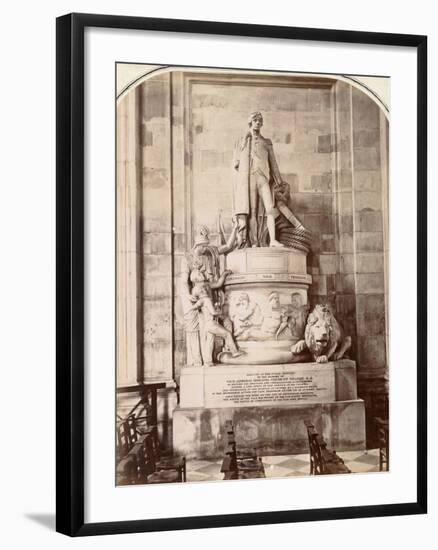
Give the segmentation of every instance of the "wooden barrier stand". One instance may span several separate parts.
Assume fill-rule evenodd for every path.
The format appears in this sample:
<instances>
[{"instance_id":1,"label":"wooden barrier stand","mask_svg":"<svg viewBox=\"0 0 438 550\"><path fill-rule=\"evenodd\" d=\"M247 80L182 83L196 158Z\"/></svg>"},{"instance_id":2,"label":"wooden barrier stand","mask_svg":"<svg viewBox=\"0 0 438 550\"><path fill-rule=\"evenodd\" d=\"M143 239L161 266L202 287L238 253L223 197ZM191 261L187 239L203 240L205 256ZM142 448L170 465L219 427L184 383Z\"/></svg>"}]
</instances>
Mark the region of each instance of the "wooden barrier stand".
<instances>
[{"instance_id":1,"label":"wooden barrier stand","mask_svg":"<svg viewBox=\"0 0 438 550\"><path fill-rule=\"evenodd\" d=\"M236 448L235 436L232 421L225 421L225 428L226 440L225 457L222 463L221 471L224 475L224 480L237 479L244 479L265 478L264 466L260 458L254 453L239 453Z\"/></svg>"},{"instance_id":2,"label":"wooden barrier stand","mask_svg":"<svg viewBox=\"0 0 438 550\"><path fill-rule=\"evenodd\" d=\"M374 420L377 430L378 441L379 449L379 471L389 471L389 421L376 417Z\"/></svg>"},{"instance_id":3,"label":"wooden barrier stand","mask_svg":"<svg viewBox=\"0 0 438 550\"><path fill-rule=\"evenodd\" d=\"M309 444L310 458L310 475L318 475L337 474L352 473L344 463L341 457L338 456L334 450L329 450L326 443L323 438L315 429L313 424L305 422L307 430Z\"/></svg>"},{"instance_id":4,"label":"wooden barrier stand","mask_svg":"<svg viewBox=\"0 0 438 550\"><path fill-rule=\"evenodd\" d=\"M117 429L118 446L117 485L186 482L186 457L162 457L161 455L156 426L142 427L141 433L138 429L135 416L131 414L125 420L120 423Z\"/></svg>"}]
</instances>

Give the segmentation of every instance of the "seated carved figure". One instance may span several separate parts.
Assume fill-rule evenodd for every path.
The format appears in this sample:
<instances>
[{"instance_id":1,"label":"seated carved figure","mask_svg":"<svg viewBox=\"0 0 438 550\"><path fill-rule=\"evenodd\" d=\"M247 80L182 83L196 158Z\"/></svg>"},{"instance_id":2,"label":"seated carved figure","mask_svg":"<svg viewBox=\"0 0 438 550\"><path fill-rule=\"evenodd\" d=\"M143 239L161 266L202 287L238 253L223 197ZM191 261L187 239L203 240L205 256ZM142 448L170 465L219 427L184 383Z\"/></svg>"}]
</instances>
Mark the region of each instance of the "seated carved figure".
<instances>
[{"instance_id":1,"label":"seated carved figure","mask_svg":"<svg viewBox=\"0 0 438 550\"><path fill-rule=\"evenodd\" d=\"M308 317L304 335L305 339L297 342L292 348L292 354L298 354L308 349L314 360L319 363L325 363L331 360L338 360L342 358L346 352L351 346L351 337L344 335L341 327L333 315L330 309L327 305L317 304Z\"/></svg>"},{"instance_id":2,"label":"seated carved figure","mask_svg":"<svg viewBox=\"0 0 438 550\"><path fill-rule=\"evenodd\" d=\"M259 305L251 300L249 296L246 292L242 292L238 296L234 303L232 305L230 312L230 317L232 321L234 337L240 340L247 340L251 338L251 331L260 325L262 320L262 316Z\"/></svg>"}]
</instances>

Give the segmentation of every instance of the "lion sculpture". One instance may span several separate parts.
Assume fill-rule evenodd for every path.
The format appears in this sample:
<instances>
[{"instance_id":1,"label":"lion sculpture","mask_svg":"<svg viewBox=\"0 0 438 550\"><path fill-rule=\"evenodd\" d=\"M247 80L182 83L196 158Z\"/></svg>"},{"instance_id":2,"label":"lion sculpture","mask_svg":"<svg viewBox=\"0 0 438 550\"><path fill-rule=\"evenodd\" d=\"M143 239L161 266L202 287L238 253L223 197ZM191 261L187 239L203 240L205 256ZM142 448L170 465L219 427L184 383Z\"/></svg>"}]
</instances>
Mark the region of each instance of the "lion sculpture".
<instances>
[{"instance_id":1,"label":"lion sculpture","mask_svg":"<svg viewBox=\"0 0 438 550\"><path fill-rule=\"evenodd\" d=\"M305 339L297 342L292 348L292 353L296 355L301 353L307 349L317 363L327 363L330 359L335 360L342 359L347 350L351 347L351 337L344 335L341 327L333 315L330 309L327 305L317 304L308 317L304 337Z\"/></svg>"}]
</instances>

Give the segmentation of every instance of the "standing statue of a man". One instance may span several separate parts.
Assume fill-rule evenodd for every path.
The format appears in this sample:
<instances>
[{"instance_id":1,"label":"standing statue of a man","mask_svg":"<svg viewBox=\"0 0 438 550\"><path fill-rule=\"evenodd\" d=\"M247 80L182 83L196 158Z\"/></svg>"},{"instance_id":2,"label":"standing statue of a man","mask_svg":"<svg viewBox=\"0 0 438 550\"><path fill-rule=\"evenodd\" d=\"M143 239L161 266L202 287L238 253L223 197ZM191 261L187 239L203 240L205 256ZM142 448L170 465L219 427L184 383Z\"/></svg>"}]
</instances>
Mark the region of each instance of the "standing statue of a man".
<instances>
[{"instance_id":1,"label":"standing statue of a man","mask_svg":"<svg viewBox=\"0 0 438 550\"><path fill-rule=\"evenodd\" d=\"M260 246L260 229L258 219L259 212L258 205L260 197L265 211L267 228L269 236L269 245L273 247L280 247L285 246L276 239L275 228L276 207L274 188L283 184L277 162L275 157L271 140L261 135L260 131L263 124L263 118L261 112L253 112L249 117L248 122L249 130L245 136L239 139L235 147L233 162L233 167L236 172L234 180L234 213L238 226L237 242L239 247L248 246L248 238L253 247ZM288 217L295 227L303 228L300 221L288 210Z\"/></svg>"}]
</instances>

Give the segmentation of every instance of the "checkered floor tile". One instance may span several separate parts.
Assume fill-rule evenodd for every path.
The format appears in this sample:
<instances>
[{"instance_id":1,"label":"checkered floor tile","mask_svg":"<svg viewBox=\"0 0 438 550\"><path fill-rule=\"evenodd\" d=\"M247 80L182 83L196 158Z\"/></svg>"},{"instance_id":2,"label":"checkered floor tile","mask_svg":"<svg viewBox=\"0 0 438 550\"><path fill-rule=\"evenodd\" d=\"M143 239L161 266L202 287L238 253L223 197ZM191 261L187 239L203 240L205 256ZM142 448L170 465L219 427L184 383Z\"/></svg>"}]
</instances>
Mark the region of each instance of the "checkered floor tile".
<instances>
[{"instance_id":1,"label":"checkered floor tile","mask_svg":"<svg viewBox=\"0 0 438 550\"><path fill-rule=\"evenodd\" d=\"M213 460L209 461L205 460L188 460L186 466L187 474L187 482L194 481L208 481L223 480L224 474L220 472L222 460L217 461Z\"/></svg>"},{"instance_id":2,"label":"checkered floor tile","mask_svg":"<svg viewBox=\"0 0 438 550\"><path fill-rule=\"evenodd\" d=\"M309 470L310 466L308 453L298 455L267 456L262 458L267 478L273 478L309 475ZM339 456L343 459L347 467L354 473L379 472L379 453L378 449L364 451L356 451L338 452ZM187 460L187 481L208 481L223 480L223 475L220 471L222 460Z\"/></svg>"}]
</instances>

